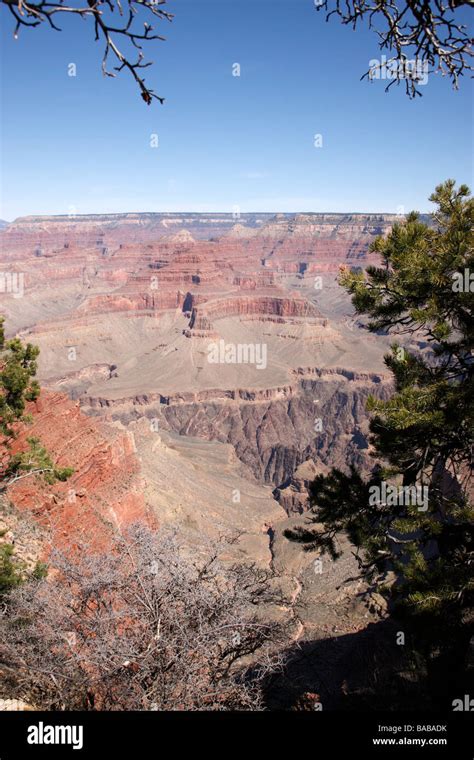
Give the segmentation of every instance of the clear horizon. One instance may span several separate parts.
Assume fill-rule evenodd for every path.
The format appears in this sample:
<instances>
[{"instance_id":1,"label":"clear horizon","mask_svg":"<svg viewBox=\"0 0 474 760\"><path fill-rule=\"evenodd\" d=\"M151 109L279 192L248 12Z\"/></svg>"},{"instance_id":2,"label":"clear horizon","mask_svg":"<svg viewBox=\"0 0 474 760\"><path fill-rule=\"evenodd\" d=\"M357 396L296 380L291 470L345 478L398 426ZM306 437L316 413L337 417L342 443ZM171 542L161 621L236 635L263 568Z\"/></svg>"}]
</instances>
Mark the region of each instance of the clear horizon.
<instances>
[{"instance_id":1,"label":"clear horizon","mask_svg":"<svg viewBox=\"0 0 474 760\"><path fill-rule=\"evenodd\" d=\"M223 215L233 217L233 212L215 211L217 210L204 212L185 210L181 210L174 211L139 211L135 210L120 212L96 212L71 215L65 214L25 214L10 220L2 219L0 221L11 224L21 219L32 218L50 218L48 217L67 219L71 221L83 218L88 218L94 216L117 216L140 215L189 215L193 214L202 216ZM405 214L397 214L396 212L382 211L372 212L348 210L349 211L334 211L330 210L316 211L280 211L264 210L260 211L250 210L251 211L240 212L240 216L235 218L235 222L238 223L241 217L257 215L270 216L280 215L287 216L308 215L333 215L342 216L346 215L357 216L405 216ZM423 215L431 215L431 211L422 211L413 209Z\"/></svg>"}]
</instances>

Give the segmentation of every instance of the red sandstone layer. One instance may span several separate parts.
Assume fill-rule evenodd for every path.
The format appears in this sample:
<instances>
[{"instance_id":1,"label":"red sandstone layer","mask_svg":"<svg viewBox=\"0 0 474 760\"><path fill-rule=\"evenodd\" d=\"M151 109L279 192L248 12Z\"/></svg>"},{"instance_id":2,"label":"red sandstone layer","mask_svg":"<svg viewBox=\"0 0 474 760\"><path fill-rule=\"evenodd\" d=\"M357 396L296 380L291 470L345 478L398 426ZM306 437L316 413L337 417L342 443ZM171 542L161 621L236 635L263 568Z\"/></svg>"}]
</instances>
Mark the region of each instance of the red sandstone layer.
<instances>
[{"instance_id":1,"label":"red sandstone layer","mask_svg":"<svg viewBox=\"0 0 474 760\"><path fill-rule=\"evenodd\" d=\"M59 482L49 485L40 477L31 476L20 479L9 488L8 497L19 510L27 510L46 527L53 531L53 545L72 544L81 539L96 545L106 545L111 530L121 528L138 519L151 519L145 505L142 482L132 434L83 415L78 405L61 394L43 392L37 402L30 407L33 417L33 424L22 426L13 447L14 452L24 450L27 437L38 437L58 467L74 467L74 474L65 482Z\"/></svg>"}]
</instances>

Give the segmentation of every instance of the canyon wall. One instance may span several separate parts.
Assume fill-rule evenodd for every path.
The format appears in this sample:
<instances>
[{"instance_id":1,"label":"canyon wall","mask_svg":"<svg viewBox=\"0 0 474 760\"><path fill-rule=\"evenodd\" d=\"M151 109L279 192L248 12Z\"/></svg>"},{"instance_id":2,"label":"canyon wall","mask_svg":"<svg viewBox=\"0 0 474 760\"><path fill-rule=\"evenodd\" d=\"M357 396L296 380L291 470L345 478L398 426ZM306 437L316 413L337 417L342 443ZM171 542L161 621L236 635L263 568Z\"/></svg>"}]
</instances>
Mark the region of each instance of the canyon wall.
<instances>
[{"instance_id":1,"label":"canyon wall","mask_svg":"<svg viewBox=\"0 0 474 760\"><path fill-rule=\"evenodd\" d=\"M310 459L323 465L345 467L351 462L366 472L371 464L367 439L368 427L365 406L369 394L386 399L391 390L391 383L385 376L349 373L343 370L323 372L320 377L304 376L292 385L262 390L205 391L198 394L177 394L173 396L145 396L113 400L83 397L84 408L99 414L105 412L113 419L119 420L126 425L132 421L141 419L156 420L158 426L183 435L232 444L238 457L251 471L257 480L283 488L300 464Z\"/></svg>"},{"instance_id":2,"label":"canyon wall","mask_svg":"<svg viewBox=\"0 0 474 760\"><path fill-rule=\"evenodd\" d=\"M62 390L79 401L83 411L126 425L156 416L165 432L231 445L241 463L261 482L284 490L299 466L310 460L320 467L356 465L366 470L370 467L365 406L369 393L384 396L390 391L381 360L388 340L367 334L362 323L352 320L349 298L336 283L340 266L362 267L378 261L370 246L377 236L387 234L399 218L390 214L243 214L236 218L228 214L182 214L134 214L20 218L0 231L3 271L21 276L22 292L0 292L0 307L7 320L7 331L40 345L40 380L54 391ZM265 363L209 363L209 341L265 348ZM101 459L113 459L112 451L90 448L83 457L90 457L99 481ZM120 503L112 498L111 507L120 519ZM71 425L84 426L70 409ZM60 424L51 412L45 427ZM129 496L119 498L126 506Z\"/></svg>"},{"instance_id":3,"label":"canyon wall","mask_svg":"<svg viewBox=\"0 0 474 760\"><path fill-rule=\"evenodd\" d=\"M146 506L143 492L144 486L133 435L127 431L108 425L97 419L91 419L81 412L78 404L70 401L63 394L43 392L38 400L30 404L28 410L32 417L32 424L20 425L12 449L13 454L26 448L28 437L36 437L47 450L57 467L72 467L74 471L68 480L50 485L41 477L29 476L21 478L8 488L8 498L18 510L28 512L39 524L52 533L52 545L57 546L83 541L94 546L106 546L111 531L122 528L138 519L155 522Z\"/></svg>"}]
</instances>

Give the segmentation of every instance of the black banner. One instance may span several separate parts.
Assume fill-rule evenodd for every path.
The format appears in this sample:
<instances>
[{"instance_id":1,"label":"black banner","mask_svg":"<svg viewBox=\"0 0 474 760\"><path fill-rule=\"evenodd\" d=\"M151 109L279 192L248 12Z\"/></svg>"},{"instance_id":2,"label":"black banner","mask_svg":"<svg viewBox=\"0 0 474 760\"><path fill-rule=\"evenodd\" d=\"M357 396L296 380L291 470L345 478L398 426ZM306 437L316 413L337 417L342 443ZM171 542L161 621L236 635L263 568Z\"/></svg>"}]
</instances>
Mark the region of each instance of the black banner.
<instances>
[{"instance_id":1,"label":"black banner","mask_svg":"<svg viewBox=\"0 0 474 760\"><path fill-rule=\"evenodd\" d=\"M268 753L285 752L297 757L321 757L322 752L348 753L373 757L448 758L455 760L472 760L474 753L472 712L463 711L450 713L404 712L393 713L315 712L217 713L150 712L144 713L82 713L0 712L0 760L15 760L20 757L85 758L119 758L158 757L172 753L192 753L221 754L246 757L251 753L267 758Z\"/></svg>"}]
</instances>

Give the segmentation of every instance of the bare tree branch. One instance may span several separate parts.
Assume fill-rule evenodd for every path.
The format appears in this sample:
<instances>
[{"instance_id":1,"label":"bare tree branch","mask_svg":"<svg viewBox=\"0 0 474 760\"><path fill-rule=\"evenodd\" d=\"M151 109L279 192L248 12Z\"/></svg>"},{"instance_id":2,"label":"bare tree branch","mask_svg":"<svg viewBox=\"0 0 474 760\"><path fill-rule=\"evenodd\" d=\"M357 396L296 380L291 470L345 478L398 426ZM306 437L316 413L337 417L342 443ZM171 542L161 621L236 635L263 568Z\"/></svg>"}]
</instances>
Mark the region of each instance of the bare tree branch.
<instances>
[{"instance_id":1,"label":"bare tree branch","mask_svg":"<svg viewBox=\"0 0 474 760\"><path fill-rule=\"evenodd\" d=\"M405 83L407 95L411 98L422 95L419 88L421 80L430 73L437 72L451 80L454 88L458 88L460 76L472 70L473 40L466 25L459 20L459 10L473 7L472 0L320 0L315 0L316 10L325 10L327 22L332 16L337 16L343 24L355 29L366 21L377 37L380 50L392 53L389 59L378 65L372 65L361 78L375 79L388 70L391 80L386 87L387 92L393 84Z\"/></svg>"},{"instance_id":2,"label":"bare tree branch","mask_svg":"<svg viewBox=\"0 0 474 760\"><path fill-rule=\"evenodd\" d=\"M281 644L287 640L288 624L278 622L276 614L283 600L279 591L272 587L270 572L251 565L222 564L219 557L225 546L211 545L198 552L180 547L174 536L153 532L142 524L136 524L123 535L118 535L107 554L97 554L86 545L77 547L73 554L53 550L50 560L49 578L25 583L9 592L0 617L0 694L15 695L41 709L146 710L259 709L262 705L264 680L279 667Z\"/></svg>"},{"instance_id":3,"label":"bare tree branch","mask_svg":"<svg viewBox=\"0 0 474 760\"><path fill-rule=\"evenodd\" d=\"M102 63L103 74L112 77L124 69L128 70L139 87L143 99L149 106L154 98L163 103L164 99L147 86L141 72L152 63L145 62L142 48L144 42L155 40L164 41L164 37L154 33L154 27L145 21L142 28L138 26L138 15L143 9L159 20L172 21L174 15L162 8L168 0L87 0L85 5L79 0L77 5L66 4L64 0L53 2L46 0L37 0L33 2L26 0L0 0L7 7L15 20L14 37L17 38L21 27L35 27L45 23L57 31L62 31L56 22L57 14L71 14L80 16L93 24L96 42L102 40L104 44L104 53ZM139 51L136 60L131 60L129 52L118 46L117 38L121 39ZM112 72L106 68L111 53L115 59L117 64ZM114 13L118 14L121 22L117 26L112 23Z\"/></svg>"}]
</instances>

